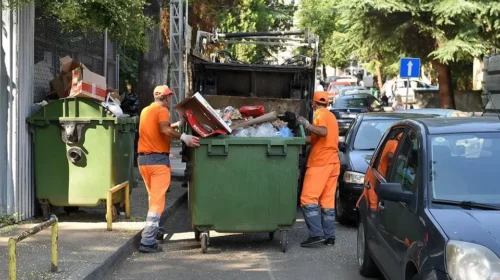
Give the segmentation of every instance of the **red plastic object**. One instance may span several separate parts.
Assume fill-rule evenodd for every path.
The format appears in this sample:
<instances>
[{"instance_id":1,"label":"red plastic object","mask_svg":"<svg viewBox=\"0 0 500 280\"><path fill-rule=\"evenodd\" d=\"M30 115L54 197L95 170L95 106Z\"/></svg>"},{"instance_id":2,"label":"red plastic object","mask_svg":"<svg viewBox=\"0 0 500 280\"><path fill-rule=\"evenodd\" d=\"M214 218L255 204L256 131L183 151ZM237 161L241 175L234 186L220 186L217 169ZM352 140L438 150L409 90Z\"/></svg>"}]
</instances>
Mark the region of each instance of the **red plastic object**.
<instances>
[{"instance_id":1,"label":"red plastic object","mask_svg":"<svg viewBox=\"0 0 500 280\"><path fill-rule=\"evenodd\" d=\"M260 105L256 106L244 106L239 109L240 112L244 118L253 117L258 117L264 115L264 106Z\"/></svg>"},{"instance_id":2,"label":"red plastic object","mask_svg":"<svg viewBox=\"0 0 500 280\"><path fill-rule=\"evenodd\" d=\"M211 136L215 134L222 134L227 135L227 131L223 129L215 129L211 131L209 131L202 125L195 118L191 109L189 109L185 111L185 112L187 119L192 129L198 133L202 138L205 138Z\"/></svg>"}]
</instances>

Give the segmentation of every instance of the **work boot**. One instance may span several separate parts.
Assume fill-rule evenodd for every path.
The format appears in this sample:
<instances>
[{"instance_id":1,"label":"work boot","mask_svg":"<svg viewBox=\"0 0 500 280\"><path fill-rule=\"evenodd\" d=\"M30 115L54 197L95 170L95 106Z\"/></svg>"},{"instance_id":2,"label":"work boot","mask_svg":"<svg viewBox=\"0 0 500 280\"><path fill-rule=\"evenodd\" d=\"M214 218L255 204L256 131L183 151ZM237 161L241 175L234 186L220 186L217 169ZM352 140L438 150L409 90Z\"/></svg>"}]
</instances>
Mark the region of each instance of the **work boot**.
<instances>
[{"instance_id":1,"label":"work boot","mask_svg":"<svg viewBox=\"0 0 500 280\"><path fill-rule=\"evenodd\" d=\"M164 228L160 227L159 229L158 227L158 232L156 238L156 242L159 244L164 244L164 238L166 231Z\"/></svg>"},{"instance_id":2,"label":"work boot","mask_svg":"<svg viewBox=\"0 0 500 280\"><path fill-rule=\"evenodd\" d=\"M156 237L156 242L159 244L164 244L164 234L162 233L158 233L158 235Z\"/></svg>"},{"instance_id":3,"label":"work boot","mask_svg":"<svg viewBox=\"0 0 500 280\"><path fill-rule=\"evenodd\" d=\"M324 241L326 240L322 237L310 237L305 241L304 241L299 245L302 247L311 247L320 243L326 242Z\"/></svg>"},{"instance_id":4,"label":"work boot","mask_svg":"<svg viewBox=\"0 0 500 280\"><path fill-rule=\"evenodd\" d=\"M163 251L163 249L157 244L149 245L145 245L141 243L138 249L140 253L158 253Z\"/></svg>"},{"instance_id":5,"label":"work boot","mask_svg":"<svg viewBox=\"0 0 500 280\"><path fill-rule=\"evenodd\" d=\"M328 238L325 240L325 244L328 246L332 246L335 245L335 238Z\"/></svg>"}]
</instances>

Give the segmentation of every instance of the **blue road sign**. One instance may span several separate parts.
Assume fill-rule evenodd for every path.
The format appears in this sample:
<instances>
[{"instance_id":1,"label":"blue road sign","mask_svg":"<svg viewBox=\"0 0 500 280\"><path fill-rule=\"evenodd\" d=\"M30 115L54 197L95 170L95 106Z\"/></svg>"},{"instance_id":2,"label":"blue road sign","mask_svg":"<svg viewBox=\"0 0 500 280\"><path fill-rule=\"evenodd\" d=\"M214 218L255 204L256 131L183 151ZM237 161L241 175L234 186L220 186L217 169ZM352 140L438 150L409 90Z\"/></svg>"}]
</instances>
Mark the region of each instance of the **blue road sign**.
<instances>
[{"instance_id":1,"label":"blue road sign","mask_svg":"<svg viewBox=\"0 0 500 280\"><path fill-rule=\"evenodd\" d=\"M420 70L421 66L419 58L401 58L400 63L400 78L406 79L413 78L419 78L420 76Z\"/></svg>"}]
</instances>

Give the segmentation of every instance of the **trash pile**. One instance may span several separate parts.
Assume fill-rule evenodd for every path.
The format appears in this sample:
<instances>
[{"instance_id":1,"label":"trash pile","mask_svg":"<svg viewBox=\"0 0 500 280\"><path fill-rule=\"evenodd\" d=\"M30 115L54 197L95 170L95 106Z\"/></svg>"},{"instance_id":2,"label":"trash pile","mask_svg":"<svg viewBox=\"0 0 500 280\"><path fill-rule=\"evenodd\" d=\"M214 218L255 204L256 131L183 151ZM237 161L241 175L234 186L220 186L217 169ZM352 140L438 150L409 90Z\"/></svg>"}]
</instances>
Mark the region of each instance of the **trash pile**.
<instances>
[{"instance_id":1,"label":"trash pile","mask_svg":"<svg viewBox=\"0 0 500 280\"><path fill-rule=\"evenodd\" d=\"M216 110L221 118L233 129L232 136L237 137L294 137L292 130L288 127L288 123L278 118L277 114L273 112L266 114L264 112L264 106L258 105L260 106L244 106L238 109L229 106L223 109Z\"/></svg>"},{"instance_id":2,"label":"trash pile","mask_svg":"<svg viewBox=\"0 0 500 280\"><path fill-rule=\"evenodd\" d=\"M296 127L296 117L295 113L286 111L282 116L273 111L266 114L264 106L260 105L256 106L244 106L238 109L230 106L220 109L215 109L202 97L200 93L196 93L192 97L188 97L177 105L175 109L179 115L184 116L190 126L200 137L205 138L219 134L226 135L230 135L234 137L294 137L293 131Z\"/></svg>"},{"instance_id":3,"label":"trash pile","mask_svg":"<svg viewBox=\"0 0 500 280\"><path fill-rule=\"evenodd\" d=\"M53 100L68 98L85 98L92 99L99 102L117 117L124 116L129 116L124 114L120 106L121 105L120 96L115 89L107 88L106 78L91 71L82 63L68 56L60 58L61 67L59 75L53 78L50 82L50 89L46 99ZM34 109L38 109L46 105L46 101L32 105Z\"/></svg>"}]
</instances>

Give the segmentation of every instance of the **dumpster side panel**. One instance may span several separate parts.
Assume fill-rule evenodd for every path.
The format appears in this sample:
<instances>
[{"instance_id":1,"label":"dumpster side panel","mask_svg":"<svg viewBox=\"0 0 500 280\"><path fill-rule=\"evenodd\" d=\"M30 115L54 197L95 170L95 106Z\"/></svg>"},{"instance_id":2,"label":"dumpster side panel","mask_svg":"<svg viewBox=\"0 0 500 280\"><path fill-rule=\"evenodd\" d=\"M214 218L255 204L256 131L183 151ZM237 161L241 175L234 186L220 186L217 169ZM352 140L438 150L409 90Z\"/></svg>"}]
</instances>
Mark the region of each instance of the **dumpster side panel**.
<instances>
[{"instance_id":1,"label":"dumpster side panel","mask_svg":"<svg viewBox=\"0 0 500 280\"><path fill-rule=\"evenodd\" d=\"M114 118L98 103L90 100L80 99L64 99L50 103L36 113L30 121L33 125L35 153L35 168L36 198L46 200L54 206L95 206L105 201L109 189L123 182L131 180L132 168L134 133L136 119L128 118ZM84 125L78 140L72 139L73 143L66 144L62 139L61 122L68 124ZM116 192L113 197L113 203L123 202L124 192ZM81 155L76 160L71 158L75 152Z\"/></svg>"},{"instance_id":2,"label":"dumpster side panel","mask_svg":"<svg viewBox=\"0 0 500 280\"><path fill-rule=\"evenodd\" d=\"M281 228L292 226L295 220L297 195L298 157L300 145L287 145L286 152L281 145L276 145L276 141L283 143L287 140L271 140L267 138L241 139L233 138L229 140L202 139L200 147L191 151L191 161L193 173L190 185L190 210L191 220L194 226L202 230L211 229L220 232L271 232ZM268 146L270 142L274 142L273 146Z\"/></svg>"}]
</instances>

